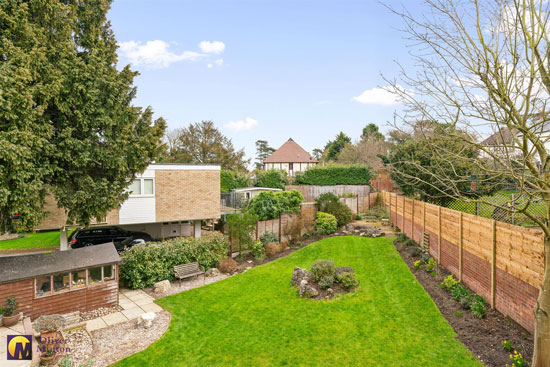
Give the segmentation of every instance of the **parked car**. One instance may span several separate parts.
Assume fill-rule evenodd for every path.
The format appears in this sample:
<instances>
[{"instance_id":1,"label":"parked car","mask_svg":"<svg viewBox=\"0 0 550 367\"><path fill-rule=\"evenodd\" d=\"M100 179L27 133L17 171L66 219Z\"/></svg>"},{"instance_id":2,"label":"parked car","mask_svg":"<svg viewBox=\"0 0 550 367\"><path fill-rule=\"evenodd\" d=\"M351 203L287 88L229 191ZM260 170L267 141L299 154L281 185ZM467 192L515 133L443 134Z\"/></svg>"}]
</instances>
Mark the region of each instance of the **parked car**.
<instances>
[{"instance_id":1,"label":"parked car","mask_svg":"<svg viewBox=\"0 0 550 367\"><path fill-rule=\"evenodd\" d=\"M114 243L116 249L120 252L137 244L153 240L150 235L144 232L137 232L125 230L118 227L98 227L96 228L92 228L80 229L76 231L71 235L70 240L71 248L78 248L112 242Z\"/></svg>"}]
</instances>

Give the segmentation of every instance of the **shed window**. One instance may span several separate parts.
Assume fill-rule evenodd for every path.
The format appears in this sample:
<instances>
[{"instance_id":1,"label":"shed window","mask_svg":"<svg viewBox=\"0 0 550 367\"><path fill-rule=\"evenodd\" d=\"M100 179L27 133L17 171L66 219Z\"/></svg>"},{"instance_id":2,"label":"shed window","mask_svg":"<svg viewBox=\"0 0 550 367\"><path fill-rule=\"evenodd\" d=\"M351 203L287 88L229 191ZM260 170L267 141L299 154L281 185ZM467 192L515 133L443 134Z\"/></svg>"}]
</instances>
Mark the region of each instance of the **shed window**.
<instances>
[{"instance_id":1,"label":"shed window","mask_svg":"<svg viewBox=\"0 0 550 367\"><path fill-rule=\"evenodd\" d=\"M76 289L85 287L86 285L86 270L80 270L82 271L78 271L72 272L72 289Z\"/></svg>"},{"instance_id":2,"label":"shed window","mask_svg":"<svg viewBox=\"0 0 550 367\"><path fill-rule=\"evenodd\" d=\"M52 277L49 276L45 277L41 277L36 279L36 292L37 296L51 295L51 278Z\"/></svg>"},{"instance_id":3,"label":"shed window","mask_svg":"<svg viewBox=\"0 0 550 367\"><path fill-rule=\"evenodd\" d=\"M103 271L104 277L103 276L104 281L113 280L115 279L115 265L108 265L103 267Z\"/></svg>"},{"instance_id":4,"label":"shed window","mask_svg":"<svg viewBox=\"0 0 550 367\"><path fill-rule=\"evenodd\" d=\"M102 281L102 267L97 267L95 268L90 268L88 271L88 283L89 285L99 283L103 282Z\"/></svg>"},{"instance_id":5,"label":"shed window","mask_svg":"<svg viewBox=\"0 0 550 367\"><path fill-rule=\"evenodd\" d=\"M70 288L70 284L69 273L64 273L60 274L57 274L53 276L53 281L54 293L58 293L69 290Z\"/></svg>"}]
</instances>

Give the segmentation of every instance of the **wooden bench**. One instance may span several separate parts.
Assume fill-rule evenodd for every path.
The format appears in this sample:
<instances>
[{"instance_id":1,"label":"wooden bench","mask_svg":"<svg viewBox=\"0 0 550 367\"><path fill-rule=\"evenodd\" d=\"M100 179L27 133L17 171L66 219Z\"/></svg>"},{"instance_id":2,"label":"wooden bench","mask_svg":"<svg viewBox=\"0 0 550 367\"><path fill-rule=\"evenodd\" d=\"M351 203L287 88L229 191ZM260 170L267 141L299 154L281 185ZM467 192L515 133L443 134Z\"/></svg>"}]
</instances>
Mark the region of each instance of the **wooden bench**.
<instances>
[{"instance_id":1,"label":"wooden bench","mask_svg":"<svg viewBox=\"0 0 550 367\"><path fill-rule=\"evenodd\" d=\"M174 271L175 277L181 281L183 279L203 274L203 281L205 281L205 271L201 270L200 266L198 262L195 262L186 264L180 265L178 265L174 267Z\"/></svg>"}]
</instances>

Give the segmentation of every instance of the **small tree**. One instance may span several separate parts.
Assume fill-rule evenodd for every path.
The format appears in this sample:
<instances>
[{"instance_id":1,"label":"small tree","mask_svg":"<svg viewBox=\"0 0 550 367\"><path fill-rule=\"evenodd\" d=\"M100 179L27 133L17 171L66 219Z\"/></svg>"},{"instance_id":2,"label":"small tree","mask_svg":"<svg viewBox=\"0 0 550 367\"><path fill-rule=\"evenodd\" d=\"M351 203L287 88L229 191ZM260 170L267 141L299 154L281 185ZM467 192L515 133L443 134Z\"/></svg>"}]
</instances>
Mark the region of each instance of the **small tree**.
<instances>
[{"instance_id":1,"label":"small tree","mask_svg":"<svg viewBox=\"0 0 550 367\"><path fill-rule=\"evenodd\" d=\"M254 186L258 187L273 188L280 189L284 189L288 182L288 176L286 171L274 169L268 170L256 170L256 178Z\"/></svg>"},{"instance_id":2,"label":"small tree","mask_svg":"<svg viewBox=\"0 0 550 367\"><path fill-rule=\"evenodd\" d=\"M243 248L249 248L253 240L252 235L256 228L257 217L251 213L245 212L243 213L235 214L231 214L227 216L227 232L229 236L232 243L237 243L239 251L239 256L241 256Z\"/></svg>"}]
</instances>

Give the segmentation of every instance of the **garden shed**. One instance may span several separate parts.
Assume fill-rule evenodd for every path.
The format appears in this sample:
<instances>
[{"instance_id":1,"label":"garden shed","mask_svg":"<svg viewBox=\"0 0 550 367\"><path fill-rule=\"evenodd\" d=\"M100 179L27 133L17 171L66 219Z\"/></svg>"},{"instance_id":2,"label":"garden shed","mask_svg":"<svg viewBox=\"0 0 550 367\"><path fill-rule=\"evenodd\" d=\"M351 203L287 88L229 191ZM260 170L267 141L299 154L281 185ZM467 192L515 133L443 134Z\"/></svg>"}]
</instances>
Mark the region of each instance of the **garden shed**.
<instances>
[{"instance_id":1,"label":"garden shed","mask_svg":"<svg viewBox=\"0 0 550 367\"><path fill-rule=\"evenodd\" d=\"M72 250L19 256L0 257L0 305L9 296L14 295L19 305L17 311L34 320L41 315L54 314L62 314L76 311L85 312L102 307L110 307L118 304L118 266L120 258L113 244L109 243Z\"/></svg>"}]
</instances>

